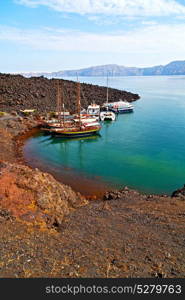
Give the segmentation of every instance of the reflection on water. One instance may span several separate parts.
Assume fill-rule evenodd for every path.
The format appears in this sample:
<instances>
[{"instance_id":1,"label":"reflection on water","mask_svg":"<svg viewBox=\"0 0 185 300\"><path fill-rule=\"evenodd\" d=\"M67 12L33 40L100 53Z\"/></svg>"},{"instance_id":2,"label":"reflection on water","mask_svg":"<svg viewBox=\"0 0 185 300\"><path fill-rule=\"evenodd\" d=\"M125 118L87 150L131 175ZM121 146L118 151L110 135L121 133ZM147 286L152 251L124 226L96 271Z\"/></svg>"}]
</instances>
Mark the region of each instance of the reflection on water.
<instances>
[{"instance_id":1,"label":"reflection on water","mask_svg":"<svg viewBox=\"0 0 185 300\"><path fill-rule=\"evenodd\" d=\"M45 133L37 132L32 138L28 140L26 145L24 149L24 153L27 163L33 167L37 167L44 172L48 172L54 176L58 180L63 183L71 186L75 190L81 193L86 196L92 196L102 197L105 192L110 188L102 179L97 176L94 176L90 178L84 174L76 171L75 169L70 166L70 156L69 152L70 148L70 144L76 143L77 154L78 156L78 161L80 168L84 167L83 150L83 145L96 142L101 138L101 135L99 134L87 137L73 138L71 139L55 137ZM37 148L36 145L45 151L38 152L35 156L34 150ZM65 164L61 164L61 158L64 163ZM51 154L50 149L53 149ZM114 189L113 185L111 189Z\"/></svg>"},{"instance_id":2,"label":"reflection on water","mask_svg":"<svg viewBox=\"0 0 185 300\"><path fill-rule=\"evenodd\" d=\"M101 137L100 133L95 135L87 137L70 138L60 137L55 137L50 135L47 139L43 140L42 139L39 143L44 145L46 147L53 145L57 145L57 148L62 159L65 163L65 165L69 165L69 158L70 144L76 143L76 149L78 157L78 162L80 169L83 169L84 165L84 155L86 155L87 154L83 152L83 145L86 144L98 142L98 141Z\"/></svg>"},{"instance_id":3,"label":"reflection on water","mask_svg":"<svg viewBox=\"0 0 185 300\"><path fill-rule=\"evenodd\" d=\"M98 134L92 136L82 137L74 138L58 137L52 136L48 134L47 133L48 139L40 141L40 143L46 143L46 142L50 144L65 144L76 141L79 141L79 143L97 141L101 136L102 135ZM41 136L44 134L40 133L39 136ZM36 136L35 137L36 139Z\"/></svg>"}]
</instances>

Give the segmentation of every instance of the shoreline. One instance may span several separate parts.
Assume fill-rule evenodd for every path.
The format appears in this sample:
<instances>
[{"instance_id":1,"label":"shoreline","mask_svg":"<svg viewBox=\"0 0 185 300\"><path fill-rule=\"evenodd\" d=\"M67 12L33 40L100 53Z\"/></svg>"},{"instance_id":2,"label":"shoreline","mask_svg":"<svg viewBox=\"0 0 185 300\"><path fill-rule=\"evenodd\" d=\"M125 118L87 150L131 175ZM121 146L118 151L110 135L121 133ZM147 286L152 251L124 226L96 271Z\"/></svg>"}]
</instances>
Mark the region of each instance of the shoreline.
<instances>
[{"instance_id":1,"label":"shoreline","mask_svg":"<svg viewBox=\"0 0 185 300\"><path fill-rule=\"evenodd\" d=\"M0 158L0 195L0 224L1 228L0 235L1 245L0 254L2 258L0 276L5 277L79 277L83 278L88 277L122 278L127 277L170 277L175 278L185 276L185 257L183 241L185 226L184 222L185 208L185 194L183 190L175 193L173 197L157 195L147 195L125 188L119 191L107 191L103 199L88 199L80 194L73 191L70 187L58 182L50 174L42 172L37 168L33 169L25 165L22 155L22 147L26 138L38 129L29 130L36 124L34 120L21 119L19 120L0 122L1 147ZM18 258L20 251L24 254L21 259ZM14 264L8 262L12 259Z\"/></svg>"},{"instance_id":2,"label":"shoreline","mask_svg":"<svg viewBox=\"0 0 185 300\"><path fill-rule=\"evenodd\" d=\"M84 176L82 184L78 183L74 185L73 181L78 179L78 172L72 173L74 174L65 175L65 169L63 174L57 176L56 172L51 172L46 166L42 165L42 163L39 165L34 166L34 164L30 162L32 161L30 160L35 159L28 154L29 159L26 160L25 156L23 153L23 149L25 145L25 143L28 138L33 136L34 134L39 133L40 128L33 128L27 132L23 135L15 138L16 150L15 150L18 157L17 163L18 162L26 166L27 166L33 170L38 169L42 172L48 173L49 174L53 176L58 182L62 184L67 185L72 188L74 192L79 193L87 199L90 200L103 199L105 193L109 190L107 185L102 182L103 183L98 183L98 180L93 179L89 179ZM113 189L111 190L115 190L117 189ZM86 186L83 185L86 184Z\"/></svg>"},{"instance_id":3,"label":"shoreline","mask_svg":"<svg viewBox=\"0 0 185 300\"><path fill-rule=\"evenodd\" d=\"M68 177L64 174L60 175L57 176L55 172L56 171L52 172L46 167L41 163L34 166L31 162L31 160L35 158L33 157L28 155L29 159L28 160L30 161L27 161L24 154L23 153L23 149L28 138L33 136L35 134L40 132L39 126L35 128L29 129L26 133L21 136L15 137L16 153L18 157L17 163L18 162L34 170L34 169L38 169L42 172L45 172L53 176L56 180L62 184L64 184L70 186L74 191L78 193L78 192L89 200L97 200L95 199L103 200L105 194L109 193L110 191L113 192L119 192L120 189L123 189L126 187L129 190L135 191L138 193L142 194L144 196L148 196L150 195L162 197L170 197L171 195L174 191L173 190L170 194L162 193L163 194L157 193L153 193L149 192L147 193L124 185L119 189L114 187L108 188L108 186L103 182L99 184L98 183L98 179L89 179L85 176L84 175L83 182L80 186L79 182L75 187L72 183L72 181L78 177L79 173L75 172L77 174L72 174L72 176L69 175L70 179L66 181L66 177ZM85 182L87 185L87 187L85 187L85 191L83 190ZM89 188L92 192L94 189L94 192L88 193ZM93 188L90 187L91 183L93 186Z\"/></svg>"},{"instance_id":4,"label":"shoreline","mask_svg":"<svg viewBox=\"0 0 185 300\"><path fill-rule=\"evenodd\" d=\"M74 193L79 194L84 198L91 201L97 200L100 201L106 200L117 199L117 195L119 195L120 191L126 191L126 193L140 194L142 197L147 198L157 197L162 198L171 198L173 194L177 193L177 192L182 190L183 194L183 188L175 191L172 191L171 195L165 194L166 193L160 194L146 193L141 191L124 186L121 189L111 188L110 189L105 185L102 186L107 188L102 188L100 194L97 189L94 193L88 194L83 192L78 189L73 189L73 187L68 183L63 182L61 176L58 177L53 174L47 169L47 170L39 166L34 167L28 162L26 160L23 153L23 148L27 139L37 133L39 133L40 129L38 124L36 120L25 118L26 125L23 130L21 133L18 131L15 135L11 137L13 144L13 151L15 158L14 163L22 165L23 167L27 167L33 171L38 171L53 177L59 184L69 187ZM12 163L11 159L7 159L7 163ZM3 161L0 156L0 162L4 162ZM0 125L2 121L0 118ZM23 123L25 126L24 120ZM96 187L96 182L95 185Z\"/></svg>"},{"instance_id":5,"label":"shoreline","mask_svg":"<svg viewBox=\"0 0 185 300\"><path fill-rule=\"evenodd\" d=\"M33 134L39 131L39 127L37 125L37 121L32 119L26 118L21 118L14 120L6 120L3 122L0 118L0 124L1 144L5 143L6 147L6 154L7 156L5 160L1 156L3 155L3 151L0 152L0 158L1 168L7 165L7 169L12 168L12 169L16 171L20 169L26 172L31 172L33 175L38 173L41 177L44 176L48 177L49 182L50 178L56 182L56 184L60 185L48 172L44 173L37 168L33 168L27 164L23 154L23 150L24 144L28 137L33 136ZM76 196L81 198L82 202L86 199L77 192L75 193L70 187L65 185L61 183L62 186L68 190L71 191L74 197ZM9 135L9 139L7 144L6 137L7 133ZM39 204L34 201L35 208ZM9 121L12 123L9 130ZM16 175L19 181L19 173ZM12 201L13 199L10 197L8 200ZM15 202L12 207L14 211ZM29 212L29 204L27 208ZM4 126L1 125L5 123ZM28 175L25 173L26 177ZM7 170L8 174L9 170ZM10 189L12 185L11 183ZM5 205L6 210L6 202Z\"/></svg>"}]
</instances>

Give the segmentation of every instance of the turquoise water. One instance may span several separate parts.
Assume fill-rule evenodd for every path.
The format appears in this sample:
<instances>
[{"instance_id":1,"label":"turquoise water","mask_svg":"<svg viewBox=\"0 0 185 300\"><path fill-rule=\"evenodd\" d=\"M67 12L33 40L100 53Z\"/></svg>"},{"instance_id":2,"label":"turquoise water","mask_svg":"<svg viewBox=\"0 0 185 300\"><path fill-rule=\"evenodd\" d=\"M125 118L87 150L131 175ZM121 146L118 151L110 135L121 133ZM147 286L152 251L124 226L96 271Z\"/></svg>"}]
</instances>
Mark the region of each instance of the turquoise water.
<instances>
[{"instance_id":1,"label":"turquoise water","mask_svg":"<svg viewBox=\"0 0 185 300\"><path fill-rule=\"evenodd\" d=\"M185 183L185 77L181 76L168 76L163 77L115 77L109 78L109 85L112 87L138 93L142 98L134 103L135 108L134 113L119 115L115 122L103 123L100 136L89 138L74 140L69 140L40 135L28 139L24 149L25 156L29 163L35 166L45 165L53 174L64 175L68 173L72 184L74 180L80 181L85 184L85 179L93 180L106 185L106 186L119 188L125 185L143 192L150 193L160 193L171 194L171 192L180 187ZM85 82L102 85L106 85L106 78L93 77L85 78L80 78L81 82Z\"/></svg>"}]
</instances>

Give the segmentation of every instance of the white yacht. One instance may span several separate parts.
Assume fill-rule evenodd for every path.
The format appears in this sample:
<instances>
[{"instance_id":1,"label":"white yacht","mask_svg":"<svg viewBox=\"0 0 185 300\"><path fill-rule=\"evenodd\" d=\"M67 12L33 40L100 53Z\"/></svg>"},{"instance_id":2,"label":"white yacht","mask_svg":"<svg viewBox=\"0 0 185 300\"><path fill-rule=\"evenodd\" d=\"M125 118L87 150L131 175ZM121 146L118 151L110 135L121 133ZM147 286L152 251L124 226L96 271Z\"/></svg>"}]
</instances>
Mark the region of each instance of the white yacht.
<instances>
[{"instance_id":1,"label":"white yacht","mask_svg":"<svg viewBox=\"0 0 185 300\"><path fill-rule=\"evenodd\" d=\"M94 104L94 103L90 105L89 105L87 109L87 115L89 115L91 117L96 117L96 120L99 120L100 112L100 105Z\"/></svg>"},{"instance_id":2,"label":"white yacht","mask_svg":"<svg viewBox=\"0 0 185 300\"><path fill-rule=\"evenodd\" d=\"M122 113L133 112L134 108L134 106L132 105L127 101L120 100L120 101L109 103L105 103L104 106L105 107L109 109L111 111L115 113Z\"/></svg>"}]
</instances>

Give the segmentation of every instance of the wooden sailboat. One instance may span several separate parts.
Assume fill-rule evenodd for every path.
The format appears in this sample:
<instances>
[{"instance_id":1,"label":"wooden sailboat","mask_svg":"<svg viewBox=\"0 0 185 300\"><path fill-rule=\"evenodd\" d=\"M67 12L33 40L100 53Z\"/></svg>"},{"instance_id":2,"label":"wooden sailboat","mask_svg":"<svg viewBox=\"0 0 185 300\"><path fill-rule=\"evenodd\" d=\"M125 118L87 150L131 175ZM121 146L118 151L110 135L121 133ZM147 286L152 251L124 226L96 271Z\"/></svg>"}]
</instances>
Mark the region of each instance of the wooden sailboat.
<instances>
[{"instance_id":1,"label":"wooden sailboat","mask_svg":"<svg viewBox=\"0 0 185 300\"><path fill-rule=\"evenodd\" d=\"M42 130L49 133L53 131L53 129L58 128L65 127L67 124L68 126L72 125L72 120L69 118L66 119L66 113L64 109L64 100L63 102L64 97L63 90L59 84L59 80L57 80L56 89L56 99L57 105L56 113L57 117L53 119L44 121L42 123ZM68 118L68 113L67 116Z\"/></svg>"},{"instance_id":2,"label":"wooden sailboat","mask_svg":"<svg viewBox=\"0 0 185 300\"><path fill-rule=\"evenodd\" d=\"M85 123L81 121L81 108L80 87L80 83L81 82L77 81L77 120L70 124L67 124L64 117L59 119L60 126L52 129L50 131L53 135L62 137L66 137L70 138L79 137L90 136L96 134L100 131L101 127L99 123L98 122L90 123ZM59 99L61 93L58 90L58 94L57 101L59 103L58 108L58 115L61 116L61 98ZM62 96L63 105L64 107L64 100Z\"/></svg>"}]
</instances>

